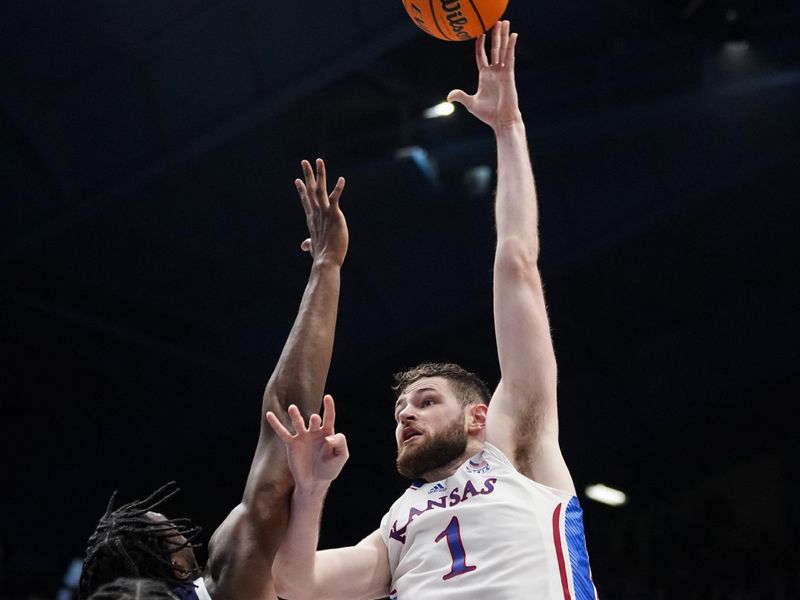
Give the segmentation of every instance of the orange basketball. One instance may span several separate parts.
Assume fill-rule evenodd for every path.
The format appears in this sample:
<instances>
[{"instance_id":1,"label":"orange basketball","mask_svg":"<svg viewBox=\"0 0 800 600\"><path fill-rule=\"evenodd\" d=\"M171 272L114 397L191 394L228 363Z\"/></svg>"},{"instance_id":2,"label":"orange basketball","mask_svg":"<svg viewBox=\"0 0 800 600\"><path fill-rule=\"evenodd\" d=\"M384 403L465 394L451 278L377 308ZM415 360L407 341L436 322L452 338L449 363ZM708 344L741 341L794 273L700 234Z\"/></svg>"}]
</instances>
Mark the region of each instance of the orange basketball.
<instances>
[{"instance_id":1,"label":"orange basketball","mask_svg":"<svg viewBox=\"0 0 800 600\"><path fill-rule=\"evenodd\" d=\"M417 26L428 34L440 39L448 41L460 41L472 39L492 28L495 23L501 18L507 7L508 0L403 0L405 10Z\"/></svg>"}]
</instances>

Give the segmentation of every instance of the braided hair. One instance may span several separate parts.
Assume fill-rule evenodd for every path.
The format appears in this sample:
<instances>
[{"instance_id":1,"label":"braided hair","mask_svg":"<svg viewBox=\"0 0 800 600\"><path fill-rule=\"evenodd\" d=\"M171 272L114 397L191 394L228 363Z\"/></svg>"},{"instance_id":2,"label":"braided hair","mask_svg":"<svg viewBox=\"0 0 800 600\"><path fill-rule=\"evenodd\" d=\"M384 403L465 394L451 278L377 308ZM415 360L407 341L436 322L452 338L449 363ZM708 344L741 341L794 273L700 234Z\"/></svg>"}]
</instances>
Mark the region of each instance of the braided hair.
<instances>
[{"instance_id":1,"label":"braided hair","mask_svg":"<svg viewBox=\"0 0 800 600\"><path fill-rule=\"evenodd\" d=\"M112 495L104 514L100 519L94 532L89 538L78 589L78 598L85 599L96 589L119 578L151 578L175 586L186 583L174 575L172 554L187 547L193 547L192 541L201 531L200 527L193 526L188 518L168 519L156 522L148 513L171 498L181 490L171 481L143 500L136 500L115 509L116 490ZM183 536L186 540L180 541L178 536Z\"/></svg>"},{"instance_id":2,"label":"braided hair","mask_svg":"<svg viewBox=\"0 0 800 600\"><path fill-rule=\"evenodd\" d=\"M166 585L161 581L145 579L123 578L118 578L112 582L104 585L92 594L88 600L178 600L177 596L169 591Z\"/></svg>"}]
</instances>

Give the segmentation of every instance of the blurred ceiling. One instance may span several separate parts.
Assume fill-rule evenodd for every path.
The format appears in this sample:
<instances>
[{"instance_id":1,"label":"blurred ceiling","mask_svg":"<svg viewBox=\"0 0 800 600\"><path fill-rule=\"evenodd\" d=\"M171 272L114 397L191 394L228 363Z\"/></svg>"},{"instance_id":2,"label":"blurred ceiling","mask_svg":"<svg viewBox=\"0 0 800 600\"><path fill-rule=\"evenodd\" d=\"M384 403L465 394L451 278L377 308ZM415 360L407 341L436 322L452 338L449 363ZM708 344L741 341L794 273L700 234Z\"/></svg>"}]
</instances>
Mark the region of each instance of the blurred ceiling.
<instances>
[{"instance_id":1,"label":"blurred ceiling","mask_svg":"<svg viewBox=\"0 0 800 600\"><path fill-rule=\"evenodd\" d=\"M207 0L65 3L9 0L0 6L0 345L2 360L4 480L10 492L0 495L0 526L15 577L56 581L70 557L78 553L110 491L119 486L127 498L174 478L187 489L186 508L213 529L240 494L258 428L260 393L291 325L309 268L298 246L305 234L303 216L292 185L302 158L325 157L331 174L349 179L343 203L351 231L330 389L339 397L342 429L350 435L353 456L342 489L357 489L366 473L382 495L376 506L329 535L350 542L369 532L402 482L393 474L389 374L421 360L455 360L497 383L491 315L492 189L480 186L480 167L495 167L491 132L460 109L449 119L423 119L422 112L457 86L472 91L476 82L472 46L430 39L412 25L398 0L382 2ZM506 14L519 33L517 78L540 194L544 275L560 369L562 446L579 484L607 478L647 498L666 480L674 486L789 437L789 423L771 418L797 393L796 267L800 142L800 4L797 0L652 2L597 0L512 2Z\"/></svg>"}]
</instances>

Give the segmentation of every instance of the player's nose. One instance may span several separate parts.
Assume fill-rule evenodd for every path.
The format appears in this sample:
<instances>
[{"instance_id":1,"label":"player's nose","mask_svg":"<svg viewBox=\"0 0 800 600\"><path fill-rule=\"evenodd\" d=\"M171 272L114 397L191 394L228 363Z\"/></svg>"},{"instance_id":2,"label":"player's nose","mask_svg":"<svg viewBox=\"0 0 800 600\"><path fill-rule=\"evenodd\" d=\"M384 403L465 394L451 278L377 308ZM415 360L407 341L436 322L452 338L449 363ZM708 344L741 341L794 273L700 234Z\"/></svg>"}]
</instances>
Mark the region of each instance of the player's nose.
<instances>
[{"instance_id":1,"label":"player's nose","mask_svg":"<svg viewBox=\"0 0 800 600\"><path fill-rule=\"evenodd\" d=\"M406 423L406 422L415 420L416 416L414 412L413 407L407 405L398 413L398 419L402 425Z\"/></svg>"}]
</instances>

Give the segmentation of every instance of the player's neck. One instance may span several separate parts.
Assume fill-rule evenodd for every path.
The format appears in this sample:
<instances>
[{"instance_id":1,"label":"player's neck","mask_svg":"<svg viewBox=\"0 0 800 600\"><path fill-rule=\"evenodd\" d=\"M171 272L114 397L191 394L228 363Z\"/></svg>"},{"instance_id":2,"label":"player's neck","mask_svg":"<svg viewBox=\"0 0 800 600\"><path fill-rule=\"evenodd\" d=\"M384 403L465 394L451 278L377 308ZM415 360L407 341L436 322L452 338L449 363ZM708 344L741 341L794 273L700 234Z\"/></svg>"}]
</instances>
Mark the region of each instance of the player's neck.
<instances>
[{"instance_id":1,"label":"player's neck","mask_svg":"<svg viewBox=\"0 0 800 600\"><path fill-rule=\"evenodd\" d=\"M452 461L441 467L424 474L421 479L429 483L443 480L453 475L464 462L482 450L484 445L483 440L471 440L463 454Z\"/></svg>"}]
</instances>

